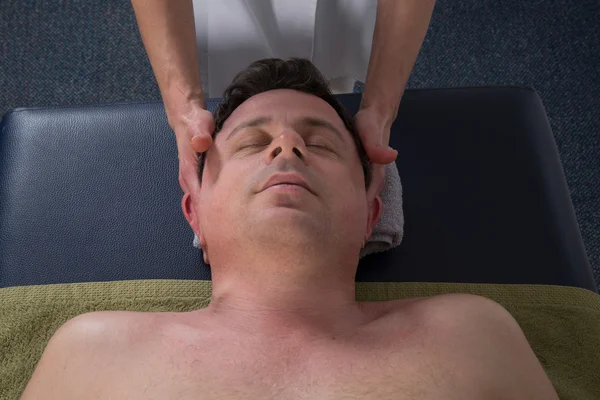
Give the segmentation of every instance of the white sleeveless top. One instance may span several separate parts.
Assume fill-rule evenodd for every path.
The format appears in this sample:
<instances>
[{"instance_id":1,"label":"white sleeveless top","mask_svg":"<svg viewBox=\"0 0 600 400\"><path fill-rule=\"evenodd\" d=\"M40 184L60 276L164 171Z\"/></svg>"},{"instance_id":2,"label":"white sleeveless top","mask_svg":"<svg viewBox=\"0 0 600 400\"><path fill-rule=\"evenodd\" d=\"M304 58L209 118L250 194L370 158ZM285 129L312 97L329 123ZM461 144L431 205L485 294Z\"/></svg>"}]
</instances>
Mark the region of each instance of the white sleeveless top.
<instances>
[{"instance_id":1,"label":"white sleeveless top","mask_svg":"<svg viewBox=\"0 0 600 400\"><path fill-rule=\"evenodd\" d=\"M206 97L220 97L235 75L256 60L271 57L286 59L292 57L298 57L310 59L330 82L330 86L335 93L351 93L357 80L365 83L375 23L377 0L193 0L196 35L203 91Z\"/></svg>"}]
</instances>

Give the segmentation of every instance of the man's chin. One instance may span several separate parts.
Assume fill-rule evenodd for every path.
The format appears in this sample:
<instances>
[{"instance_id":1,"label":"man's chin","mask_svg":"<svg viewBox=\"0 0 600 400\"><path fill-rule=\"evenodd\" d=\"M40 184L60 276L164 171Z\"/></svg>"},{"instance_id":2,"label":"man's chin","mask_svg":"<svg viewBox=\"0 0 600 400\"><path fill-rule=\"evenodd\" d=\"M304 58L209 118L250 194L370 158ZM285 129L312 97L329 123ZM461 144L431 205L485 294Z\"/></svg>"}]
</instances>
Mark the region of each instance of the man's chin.
<instances>
[{"instance_id":1,"label":"man's chin","mask_svg":"<svg viewBox=\"0 0 600 400\"><path fill-rule=\"evenodd\" d=\"M254 209L252 219L255 223L263 226L267 225L271 229L294 229L305 232L307 228L312 231L322 226L323 222L323 215L305 204L278 204L276 205L270 204L268 205L261 205L260 209Z\"/></svg>"},{"instance_id":2,"label":"man's chin","mask_svg":"<svg viewBox=\"0 0 600 400\"><path fill-rule=\"evenodd\" d=\"M259 193L258 196L260 196L259 201L256 205L261 209L269 210L273 209L294 210L308 212L312 210L313 214L315 210L315 203L307 196L303 194L296 194L288 195L290 194L272 193L263 195L263 193ZM308 196L313 196L310 192Z\"/></svg>"},{"instance_id":3,"label":"man's chin","mask_svg":"<svg viewBox=\"0 0 600 400\"><path fill-rule=\"evenodd\" d=\"M314 209L310 210L306 205L290 204L278 204L276 205L270 205L262 207L258 213L262 215L263 218L302 218L315 219L317 216Z\"/></svg>"}]
</instances>

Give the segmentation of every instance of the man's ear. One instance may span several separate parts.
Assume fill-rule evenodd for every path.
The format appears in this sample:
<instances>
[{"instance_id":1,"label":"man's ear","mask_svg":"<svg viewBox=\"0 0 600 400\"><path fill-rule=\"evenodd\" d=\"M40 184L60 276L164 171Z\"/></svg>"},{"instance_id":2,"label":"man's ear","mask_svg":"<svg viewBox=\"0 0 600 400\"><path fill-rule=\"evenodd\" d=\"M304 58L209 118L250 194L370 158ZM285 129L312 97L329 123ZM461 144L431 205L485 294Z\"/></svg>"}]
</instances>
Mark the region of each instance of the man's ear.
<instances>
[{"instance_id":1,"label":"man's ear","mask_svg":"<svg viewBox=\"0 0 600 400\"><path fill-rule=\"evenodd\" d=\"M368 214L367 227L367 231L365 236L366 240L371 236L373 228L375 227L378 221L382 211L382 202L379 196L375 196L369 205Z\"/></svg>"},{"instance_id":2,"label":"man's ear","mask_svg":"<svg viewBox=\"0 0 600 400\"><path fill-rule=\"evenodd\" d=\"M193 203L191 194L186 192L182 199L182 209L185 217L191 227L198 237L200 237L199 232L200 231L199 226L198 217Z\"/></svg>"},{"instance_id":3,"label":"man's ear","mask_svg":"<svg viewBox=\"0 0 600 400\"><path fill-rule=\"evenodd\" d=\"M209 265L208 258L208 252L205 238L204 238L202 230L199 223L199 216L194 205L191 194L186 192L182 199L182 209L186 219L194 232L198 238L200 242L202 250L205 263Z\"/></svg>"}]
</instances>

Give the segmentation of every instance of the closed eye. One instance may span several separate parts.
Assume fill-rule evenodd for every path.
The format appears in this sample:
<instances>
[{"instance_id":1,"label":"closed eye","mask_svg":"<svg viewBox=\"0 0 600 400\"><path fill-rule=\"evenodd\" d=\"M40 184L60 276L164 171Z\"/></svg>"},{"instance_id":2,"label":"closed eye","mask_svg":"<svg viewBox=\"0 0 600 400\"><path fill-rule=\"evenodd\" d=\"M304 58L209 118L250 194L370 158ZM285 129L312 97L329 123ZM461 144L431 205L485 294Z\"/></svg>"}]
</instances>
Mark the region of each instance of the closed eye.
<instances>
[{"instance_id":1,"label":"closed eye","mask_svg":"<svg viewBox=\"0 0 600 400\"><path fill-rule=\"evenodd\" d=\"M329 147L321 145L309 144L307 144L306 147L312 147L319 148L327 150L329 150Z\"/></svg>"},{"instance_id":2,"label":"closed eye","mask_svg":"<svg viewBox=\"0 0 600 400\"><path fill-rule=\"evenodd\" d=\"M247 144L240 147L239 150L241 150L247 148L255 148L267 146L269 145L265 143L250 143L252 144ZM330 150L329 147L323 145L315 144L307 144L306 147L310 147L317 148L325 150Z\"/></svg>"},{"instance_id":3,"label":"closed eye","mask_svg":"<svg viewBox=\"0 0 600 400\"><path fill-rule=\"evenodd\" d=\"M240 147L239 150L241 150L247 148L254 148L268 146L268 143L252 143Z\"/></svg>"}]
</instances>

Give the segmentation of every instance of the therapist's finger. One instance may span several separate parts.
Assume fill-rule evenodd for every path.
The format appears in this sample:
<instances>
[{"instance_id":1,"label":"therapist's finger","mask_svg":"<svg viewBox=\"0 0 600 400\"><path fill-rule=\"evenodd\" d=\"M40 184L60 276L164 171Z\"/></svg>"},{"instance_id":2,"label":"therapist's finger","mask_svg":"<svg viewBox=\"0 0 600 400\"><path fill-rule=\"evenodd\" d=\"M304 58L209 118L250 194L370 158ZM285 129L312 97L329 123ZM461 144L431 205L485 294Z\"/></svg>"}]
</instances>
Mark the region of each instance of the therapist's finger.
<instances>
[{"instance_id":1,"label":"therapist's finger","mask_svg":"<svg viewBox=\"0 0 600 400\"><path fill-rule=\"evenodd\" d=\"M207 151L211 147L213 143L213 138L208 134L204 134L202 133L193 137L191 140L191 147L195 153L202 153Z\"/></svg>"},{"instance_id":2,"label":"therapist's finger","mask_svg":"<svg viewBox=\"0 0 600 400\"><path fill-rule=\"evenodd\" d=\"M380 164L385 165L389 164L393 162L397 159L398 152L390 147L378 146L369 146L367 145L365 149L370 160L375 164Z\"/></svg>"}]
</instances>

